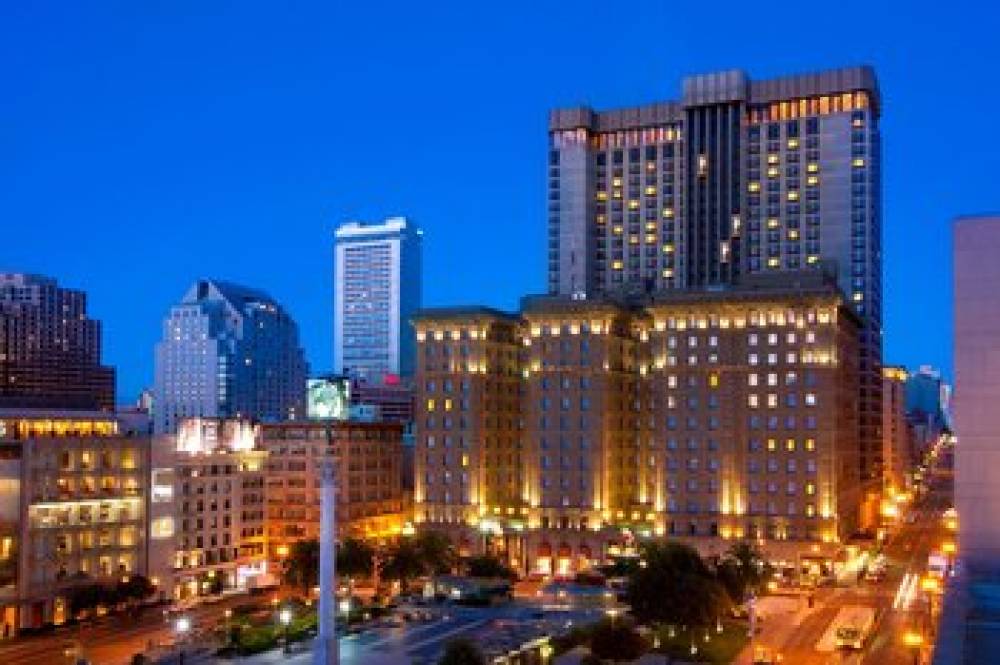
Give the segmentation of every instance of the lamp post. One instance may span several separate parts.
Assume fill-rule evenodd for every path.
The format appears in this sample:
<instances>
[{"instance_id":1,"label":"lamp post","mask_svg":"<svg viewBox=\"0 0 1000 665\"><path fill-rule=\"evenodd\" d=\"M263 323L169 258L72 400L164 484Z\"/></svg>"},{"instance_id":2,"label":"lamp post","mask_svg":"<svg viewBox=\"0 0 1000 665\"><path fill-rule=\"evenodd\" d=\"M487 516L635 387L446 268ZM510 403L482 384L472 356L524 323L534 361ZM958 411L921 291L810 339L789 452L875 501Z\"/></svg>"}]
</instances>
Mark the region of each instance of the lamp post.
<instances>
[{"instance_id":1,"label":"lamp post","mask_svg":"<svg viewBox=\"0 0 1000 665\"><path fill-rule=\"evenodd\" d=\"M177 640L179 648L179 654L178 661L179 665L184 665L185 661L184 642L185 638L191 627L191 619L185 616L180 616L175 623L175 630L178 636Z\"/></svg>"},{"instance_id":2,"label":"lamp post","mask_svg":"<svg viewBox=\"0 0 1000 665\"><path fill-rule=\"evenodd\" d=\"M913 654L913 661L914 665L919 665L920 661L920 654L924 641L923 635L917 631L910 630L905 633L903 637L904 646L905 645L910 648Z\"/></svg>"},{"instance_id":3,"label":"lamp post","mask_svg":"<svg viewBox=\"0 0 1000 665\"><path fill-rule=\"evenodd\" d=\"M279 620L283 627L284 637L284 653L290 653L289 628L292 618L292 612L290 608L286 607L279 612Z\"/></svg>"}]
</instances>

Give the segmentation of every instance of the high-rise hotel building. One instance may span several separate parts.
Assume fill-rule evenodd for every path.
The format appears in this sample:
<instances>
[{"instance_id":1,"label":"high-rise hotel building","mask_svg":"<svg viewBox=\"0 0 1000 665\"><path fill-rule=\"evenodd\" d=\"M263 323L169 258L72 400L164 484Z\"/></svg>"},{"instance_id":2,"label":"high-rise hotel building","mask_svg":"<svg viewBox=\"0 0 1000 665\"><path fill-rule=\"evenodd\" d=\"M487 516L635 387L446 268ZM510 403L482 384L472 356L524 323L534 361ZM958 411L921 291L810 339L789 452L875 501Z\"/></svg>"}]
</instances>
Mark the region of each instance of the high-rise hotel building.
<instances>
[{"instance_id":1,"label":"high-rise hotel building","mask_svg":"<svg viewBox=\"0 0 1000 665\"><path fill-rule=\"evenodd\" d=\"M553 110L550 116L548 174L548 292L580 298L619 293L651 293L730 284L749 274L791 271L833 263L837 268L838 284L861 321L860 391L861 475L875 488L881 475L881 352L882 344L880 96L874 72L868 67L857 67L756 81L739 70L685 78L681 99L603 112L584 107Z\"/></svg>"},{"instance_id":2,"label":"high-rise hotel building","mask_svg":"<svg viewBox=\"0 0 1000 665\"><path fill-rule=\"evenodd\" d=\"M857 411L858 316L822 271L801 271L784 279L758 275L735 287L661 293L629 301L605 296L583 299L557 295L524 298L519 315L478 308L428 309L416 317L418 352L414 519L425 527L451 532L461 548L472 552L484 541L525 572L568 573L633 547L638 537L670 534L718 549L725 538L760 537L773 557L817 556L828 560L858 525L860 493Z\"/></svg>"},{"instance_id":3,"label":"high-rise hotel building","mask_svg":"<svg viewBox=\"0 0 1000 665\"><path fill-rule=\"evenodd\" d=\"M422 231L404 217L392 217L380 223L349 222L342 225L335 231L334 267L334 372L374 383L382 382L386 374L410 376L413 372L414 334L410 318L421 306L421 253Z\"/></svg>"}]
</instances>

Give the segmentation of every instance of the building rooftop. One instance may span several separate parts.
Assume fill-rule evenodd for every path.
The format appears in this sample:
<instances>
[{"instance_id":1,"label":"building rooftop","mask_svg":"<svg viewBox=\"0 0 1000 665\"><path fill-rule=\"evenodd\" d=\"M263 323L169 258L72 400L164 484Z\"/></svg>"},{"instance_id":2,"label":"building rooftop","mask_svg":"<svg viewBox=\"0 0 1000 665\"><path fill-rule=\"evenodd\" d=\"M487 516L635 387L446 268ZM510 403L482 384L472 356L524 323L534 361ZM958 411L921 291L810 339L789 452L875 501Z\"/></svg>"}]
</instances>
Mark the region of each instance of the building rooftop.
<instances>
[{"instance_id":1,"label":"building rooftop","mask_svg":"<svg viewBox=\"0 0 1000 665\"><path fill-rule=\"evenodd\" d=\"M567 107L550 111L549 131L583 128L601 132L643 128L680 120L686 107L740 101L753 105L770 103L778 101L861 91L867 92L873 101L873 108L877 114L880 108L880 94L874 69L870 66L862 65L792 75L754 81L743 70L731 70L687 77L683 78L681 99L664 101L643 105L596 112L588 106Z\"/></svg>"}]
</instances>

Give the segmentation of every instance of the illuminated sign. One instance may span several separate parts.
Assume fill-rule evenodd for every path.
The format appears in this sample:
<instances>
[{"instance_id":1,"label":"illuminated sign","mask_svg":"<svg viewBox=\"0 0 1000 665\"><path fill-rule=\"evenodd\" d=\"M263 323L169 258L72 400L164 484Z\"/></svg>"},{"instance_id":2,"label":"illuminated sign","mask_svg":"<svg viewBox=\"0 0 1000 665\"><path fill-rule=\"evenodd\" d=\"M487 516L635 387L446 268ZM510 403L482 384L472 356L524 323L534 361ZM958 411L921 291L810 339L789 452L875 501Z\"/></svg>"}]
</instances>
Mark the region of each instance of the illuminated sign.
<instances>
[{"instance_id":1,"label":"illuminated sign","mask_svg":"<svg viewBox=\"0 0 1000 665\"><path fill-rule=\"evenodd\" d=\"M322 378L307 380L307 415L308 419L331 420L347 420L349 410L350 386L349 379L345 378Z\"/></svg>"}]
</instances>

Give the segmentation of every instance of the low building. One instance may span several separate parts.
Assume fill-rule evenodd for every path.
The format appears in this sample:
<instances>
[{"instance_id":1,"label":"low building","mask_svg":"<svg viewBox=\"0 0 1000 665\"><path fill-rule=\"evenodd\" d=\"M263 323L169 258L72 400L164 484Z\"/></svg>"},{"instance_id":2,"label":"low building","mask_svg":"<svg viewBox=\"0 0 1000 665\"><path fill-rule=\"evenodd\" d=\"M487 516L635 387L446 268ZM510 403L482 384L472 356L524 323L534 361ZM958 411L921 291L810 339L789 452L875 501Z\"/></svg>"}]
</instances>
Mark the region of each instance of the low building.
<instances>
[{"instance_id":1,"label":"low building","mask_svg":"<svg viewBox=\"0 0 1000 665\"><path fill-rule=\"evenodd\" d=\"M777 561L802 556L832 559L846 539L858 530L861 493L858 429L858 320L834 284L818 270L781 280L755 278L736 288L668 293L633 301L546 296L525 298L517 315L481 308L426 309L416 317L418 356L415 432L415 520L425 527L451 533L464 553L484 549L501 554L522 573L567 574L631 550L644 536L665 535L687 539L705 551L720 551L731 538L758 538Z\"/></svg>"},{"instance_id":2,"label":"low building","mask_svg":"<svg viewBox=\"0 0 1000 665\"><path fill-rule=\"evenodd\" d=\"M267 521L269 556L272 562L279 562L290 550L292 544L299 540L318 538L320 533L320 489L322 464L331 459L336 465L338 506L337 519L341 537L348 535L366 538L380 538L400 534L405 518L404 494L401 487L402 441L402 425L395 423L338 421L329 420L266 424L259 426L259 446L267 452Z\"/></svg>"},{"instance_id":3,"label":"low building","mask_svg":"<svg viewBox=\"0 0 1000 665\"><path fill-rule=\"evenodd\" d=\"M173 461L175 521L174 596L180 598L217 593L233 589L245 590L269 580L266 556L265 499L265 476L267 452L257 445L257 427L245 420L196 418L181 422L176 438ZM164 476L169 469L160 468L157 473Z\"/></svg>"},{"instance_id":4,"label":"low building","mask_svg":"<svg viewBox=\"0 0 1000 665\"><path fill-rule=\"evenodd\" d=\"M106 412L32 410L0 410L0 635L10 637L22 629L63 623L70 618L69 598L75 585L97 583L113 584L123 577L136 574L149 575L147 514L151 440L146 430L132 431L113 414Z\"/></svg>"}]
</instances>

